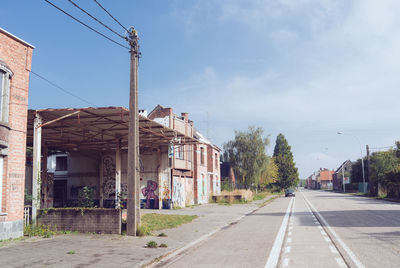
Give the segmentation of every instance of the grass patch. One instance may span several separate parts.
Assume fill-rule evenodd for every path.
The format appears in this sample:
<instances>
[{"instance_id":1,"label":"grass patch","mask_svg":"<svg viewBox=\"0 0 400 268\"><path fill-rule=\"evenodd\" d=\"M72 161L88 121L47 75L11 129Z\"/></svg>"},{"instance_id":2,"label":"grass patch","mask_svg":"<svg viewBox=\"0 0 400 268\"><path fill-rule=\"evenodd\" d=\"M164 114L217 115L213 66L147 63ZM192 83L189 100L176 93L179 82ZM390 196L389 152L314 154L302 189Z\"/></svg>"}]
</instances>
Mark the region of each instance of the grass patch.
<instances>
[{"instance_id":1,"label":"grass patch","mask_svg":"<svg viewBox=\"0 0 400 268\"><path fill-rule=\"evenodd\" d=\"M68 250L67 254L72 254L70 255L75 254L77 253L73 250L69 251Z\"/></svg>"},{"instance_id":2,"label":"grass patch","mask_svg":"<svg viewBox=\"0 0 400 268\"><path fill-rule=\"evenodd\" d=\"M256 194L253 198L253 200L261 200L263 199L268 195L270 194L267 192L260 192Z\"/></svg>"},{"instance_id":3,"label":"grass patch","mask_svg":"<svg viewBox=\"0 0 400 268\"><path fill-rule=\"evenodd\" d=\"M143 237L144 236L149 235L151 234L151 230L147 225L143 224L137 228L136 232L137 236Z\"/></svg>"},{"instance_id":4,"label":"grass patch","mask_svg":"<svg viewBox=\"0 0 400 268\"><path fill-rule=\"evenodd\" d=\"M199 216L195 215L167 215L163 214L149 213L150 214L145 214L141 217L142 225L143 226L145 226L149 228L150 232L153 231L165 229L174 228L183 224L188 223L197 218Z\"/></svg>"},{"instance_id":5,"label":"grass patch","mask_svg":"<svg viewBox=\"0 0 400 268\"><path fill-rule=\"evenodd\" d=\"M167 248L168 246L164 243L163 243L158 246L161 248Z\"/></svg>"},{"instance_id":6,"label":"grass patch","mask_svg":"<svg viewBox=\"0 0 400 268\"><path fill-rule=\"evenodd\" d=\"M0 240L0 247L2 247L6 245L11 242L16 241L23 240L27 238L25 237L19 237L17 238L12 238Z\"/></svg>"},{"instance_id":7,"label":"grass patch","mask_svg":"<svg viewBox=\"0 0 400 268\"><path fill-rule=\"evenodd\" d=\"M146 247L151 248L157 248L158 245L157 242L153 241L149 241L146 245Z\"/></svg>"}]
</instances>

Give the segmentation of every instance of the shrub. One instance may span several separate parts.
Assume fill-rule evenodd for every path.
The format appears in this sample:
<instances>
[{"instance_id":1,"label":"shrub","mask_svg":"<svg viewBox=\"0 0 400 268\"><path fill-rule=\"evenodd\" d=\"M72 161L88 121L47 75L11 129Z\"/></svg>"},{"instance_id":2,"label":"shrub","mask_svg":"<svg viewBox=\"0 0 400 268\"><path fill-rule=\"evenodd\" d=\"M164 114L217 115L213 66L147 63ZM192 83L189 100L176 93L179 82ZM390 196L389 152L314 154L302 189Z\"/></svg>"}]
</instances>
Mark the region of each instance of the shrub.
<instances>
[{"instance_id":1,"label":"shrub","mask_svg":"<svg viewBox=\"0 0 400 268\"><path fill-rule=\"evenodd\" d=\"M52 226L48 225L41 225L35 224L31 224L24 227L24 235L27 236L31 237L33 236L37 236L45 238L49 238L56 234L57 233Z\"/></svg>"},{"instance_id":2,"label":"shrub","mask_svg":"<svg viewBox=\"0 0 400 268\"><path fill-rule=\"evenodd\" d=\"M157 248L158 245L157 242L153 241L149 241L146 246L149 248Z\"/></svg>"},{"instance_id":3,"label":"shrub","mask_svg":"<svg viewBox=\"0 0 400 268\"><path fill-rule=\"evenodd\" d=\"M161 248L167 248L168 246L164 243L163 243L158 246Z\"/></svg>"}]
</instances>

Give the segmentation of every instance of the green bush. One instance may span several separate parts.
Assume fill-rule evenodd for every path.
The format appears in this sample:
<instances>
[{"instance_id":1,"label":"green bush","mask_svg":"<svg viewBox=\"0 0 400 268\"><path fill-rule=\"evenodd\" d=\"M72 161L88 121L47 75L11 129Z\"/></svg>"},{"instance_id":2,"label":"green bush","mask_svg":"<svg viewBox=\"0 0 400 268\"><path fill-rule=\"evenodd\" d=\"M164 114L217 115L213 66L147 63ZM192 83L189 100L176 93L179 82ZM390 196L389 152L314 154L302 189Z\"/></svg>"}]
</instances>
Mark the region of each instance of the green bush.
<instances>
[{"instance_id":1,"label":"green bush","mask_svg":"<svg viewBox=\"0 0 400 268\"><path fill-rule=\"evenodd\" d=\"M168 246L164 243L163 243L158 246L161 248L167 248Z\"/></svg>"}]
</instances>

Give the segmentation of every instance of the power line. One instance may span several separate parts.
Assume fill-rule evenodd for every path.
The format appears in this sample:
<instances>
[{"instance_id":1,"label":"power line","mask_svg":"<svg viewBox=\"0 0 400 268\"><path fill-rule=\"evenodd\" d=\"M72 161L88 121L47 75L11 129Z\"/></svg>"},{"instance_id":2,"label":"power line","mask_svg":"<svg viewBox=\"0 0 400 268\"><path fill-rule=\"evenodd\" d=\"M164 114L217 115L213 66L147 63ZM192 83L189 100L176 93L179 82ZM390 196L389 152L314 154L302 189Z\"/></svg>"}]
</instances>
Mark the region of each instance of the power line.
<instances>
[{"instance_id":1,"label":"power line","mask_svg":"<svg viewBox=\"0 0 400 268\"><path fill-rule=\"evenodd\" d=\"M127 38L121 35L109 27L92 15L78 5L74 2L72 0L68 0L69 2L86 14L100 24L115 34L123 39L127 40Z\"/></svg>"},{"instance_id":2,"label":"power line","mask_svg":"<svg viewBox=\"0 0 400 268\"><path fill-rule=\"evenodd\" d=\"M52 82L46 78L41 75L38 74L31 70L31 73L35 75L48 83L53 86L57 88L65 93L70 95L88 104L94 106L92 107L96 107L98 106L76 95Z\"/></svg>"},{"instance_id":3,"label":"power line","mask_svg":"<svg viewBox=\"0 0 400 268\"><path fill-rule=\"evenodd\" d=\"M98 31L81 21L68 13L62 9L51 2L47 0L43 0L45 1L63 13L76 21L81 24L98 34L112 42L120 46L129 50L129 47L126 46L114 40Z\"/></svg>"},{"instance_id":4,"label":"power line","mask_svg":"<svg viewBox=\"0 0 400 268\"><path fill-rule=\"evenodd\" d=\"M116 22L127 32L129 32L129 30L120 23L113 15L109 12L96 0L93 1L102 9Z\"/></svg>"}]
</instances>

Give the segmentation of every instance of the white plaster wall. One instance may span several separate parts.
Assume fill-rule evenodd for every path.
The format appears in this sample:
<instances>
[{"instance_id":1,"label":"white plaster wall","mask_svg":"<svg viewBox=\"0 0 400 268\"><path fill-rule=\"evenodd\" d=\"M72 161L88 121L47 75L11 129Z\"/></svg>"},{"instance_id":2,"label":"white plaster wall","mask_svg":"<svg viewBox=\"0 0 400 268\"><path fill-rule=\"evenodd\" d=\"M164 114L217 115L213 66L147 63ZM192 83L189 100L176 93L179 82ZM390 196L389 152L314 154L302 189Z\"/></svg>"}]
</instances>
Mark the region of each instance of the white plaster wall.
<instances>
[{"instance_id":1,"label":"white plaster wall","mask_svg":"<svg viewBox=\"0 0 400 268\"><path fill-rule=\"evenodd\" d=\"M186 194L185 191L185 183L184 178L182 178L174 176L173 179L173 183L172 199L173 205L176 207L185 207Z\"/></svg>"}]
</instances>

